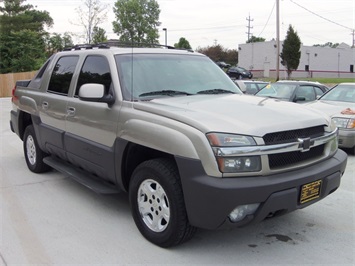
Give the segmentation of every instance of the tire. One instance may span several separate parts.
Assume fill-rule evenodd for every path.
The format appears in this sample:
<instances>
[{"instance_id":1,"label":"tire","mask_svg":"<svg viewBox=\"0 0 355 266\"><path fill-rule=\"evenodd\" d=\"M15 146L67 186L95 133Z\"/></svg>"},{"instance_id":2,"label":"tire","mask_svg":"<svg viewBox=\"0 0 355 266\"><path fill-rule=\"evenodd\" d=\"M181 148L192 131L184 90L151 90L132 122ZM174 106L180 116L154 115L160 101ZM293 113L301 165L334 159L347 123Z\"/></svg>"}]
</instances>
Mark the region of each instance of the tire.
<instances>
[{"instance_id":1,"label":"tire","mask_svg":"<svg viewBox=\"0 0 355 266\"><path fill-rule=\"evenodd\" d=\"M45 153L39 148L37 140L35 134L34 129L32 125L30 125L26 127L24 134L23 146L26 163L28 167L32 172L36 173L40 173L49 171L51 168L43 162L43 158L49 155Z\"/></svg>"},{"instance_id":2,"label":"tire","mask_svg":"<svg viewBox=\"0 0 355 266\"><path fill-rule=\"evenodd\" d=\"M142 163L134 170L130 183L129 192L129 196L132 214L136 225L143 236L149 241L161 247L171 247L182 243L192 238L197 228L190 225L188 220L178 171L175 165L172 161L165 159L154 159Z\"/></svg>"}]
</instances>

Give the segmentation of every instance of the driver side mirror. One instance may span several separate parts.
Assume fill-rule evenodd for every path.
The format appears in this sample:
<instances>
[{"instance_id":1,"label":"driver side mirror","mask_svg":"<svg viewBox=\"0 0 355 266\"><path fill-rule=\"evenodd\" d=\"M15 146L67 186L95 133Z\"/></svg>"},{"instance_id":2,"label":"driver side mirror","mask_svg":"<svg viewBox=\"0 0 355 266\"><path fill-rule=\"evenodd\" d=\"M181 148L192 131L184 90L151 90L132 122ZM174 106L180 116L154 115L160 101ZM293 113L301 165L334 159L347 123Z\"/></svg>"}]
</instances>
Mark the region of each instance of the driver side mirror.
<instances>
[{"instance_id":1,"label":"driver side mirror","mask_svg":"<svg viewBox=\"0 0 355 266\"><path fill-rule=\"evenodd\" d=\"M109 94L105 94L105 88L103 84L92 83L88 83L82 85L79 90L79 99L83 101L96 102L101 102L109 104L113 104L115 100L113 96Z\"/></svg>"}]
</instances>

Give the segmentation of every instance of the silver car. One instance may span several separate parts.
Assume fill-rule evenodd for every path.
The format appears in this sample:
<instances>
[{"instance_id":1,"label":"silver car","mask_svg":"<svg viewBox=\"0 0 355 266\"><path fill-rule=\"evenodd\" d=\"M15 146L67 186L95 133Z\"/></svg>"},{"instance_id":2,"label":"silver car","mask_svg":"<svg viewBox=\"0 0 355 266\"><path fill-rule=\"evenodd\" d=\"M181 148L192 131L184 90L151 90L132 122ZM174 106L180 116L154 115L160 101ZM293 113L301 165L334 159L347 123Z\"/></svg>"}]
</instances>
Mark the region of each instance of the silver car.
<instances>
[{"instance_id":1,"label":"silver car","mask_svg":"<svg viewBox=\"0 0 355 266\"><path fill-rule=\"evenodd\" d=\"M235 79L234 81L244 94L249 94L253 95L269 84L269 82L262 81L256 80L245 80Z\"/></svg>"},{"instance_id":2,"label":"silver car","mask_svg":"<svg viewBox=\"0 0 355 266\"><path fill-rule=\"evenodd\" d=\"M355 109L355 83L340 83L318 99L318 100L309 104L308 106L322 111L331 116L333 121L339 129L339 147L347 148L351 148L353 153L355 154L355 115L347 114L341 114L341 111L347 108Z\"/></svg>"},{"instance_id":3,"label":"silver car","mask_svg":"<svg viewBox=\"0 0 355 266\"><path fill-rule=\"evenodd\" d=\"M259 96L273 98L285 101L300 103L304 103L309 102L316 100L320 96L330 89L324 85L317 82L299 81L279 81L277 82L269 84L263 88L258 92L254 95Z\"/></svg>"}]
</instances>

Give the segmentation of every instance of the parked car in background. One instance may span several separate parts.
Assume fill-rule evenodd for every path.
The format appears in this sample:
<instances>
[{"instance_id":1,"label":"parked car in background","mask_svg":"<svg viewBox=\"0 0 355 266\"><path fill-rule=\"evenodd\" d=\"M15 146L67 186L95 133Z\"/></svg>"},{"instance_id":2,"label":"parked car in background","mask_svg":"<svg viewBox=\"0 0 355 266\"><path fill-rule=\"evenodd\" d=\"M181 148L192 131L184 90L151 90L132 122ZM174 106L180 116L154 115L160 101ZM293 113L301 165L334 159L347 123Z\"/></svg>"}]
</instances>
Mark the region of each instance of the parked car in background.
<instances>
[{"instance_id":1,"label":"parked car in background","mask_svg":"<svg viewBox=\"0 0 355 266\"><path fill-rule=\"evenodd\" d=\"M269 84L269 82L252 80L234 80L234 81L244 94L251 94L253 95L263 88Z\"/></svg>"},{"instance_id":2,"label":"parked car in background","mask_svg":"<svg viewBox=\"0 0 355 266\"><path fill-rule=\"evenodd\" d=\"M279 82L269 84L254 95L265 97L275 98L286 101L301 103L307 102L314 101L324 93L330 89L322 84L317 82L297 81L277 81Z\"/></svg>"},{"instance_id":3,"label":"parked car in background","mask_svg":"<svg viewBox=\"0 0 355 266\"><path fill-rule=\"evenodd\" d=\"M230 76L232 78L239 79L246 78L251 79L253 76L253 74L249 71L242 67L236 66L232 66L234 67L230 67L227 71L228 76Z\"/></svg>"},{"instance_id":4,"label":"parked car in background","mask_svg":"<svg viewBox=\"0 0 355 266\"><path fill-rule=\"evenodd\" d=\"M307 105L311 107L324 112L330 116L338 128L339 130L339 138L338 136L339 147L346 148L351 148L353 153L355 154L355 114L343 114L341 113L344 109L349 108L355 111L355 83L341 83L336 86L329 91L321 97L316 101Z\"/></svg>"},{"instance_id":5,"label":"parked car in background","mask_svg":"<svg viewBox=\"0 0 355 266\"><path fill-rule=\"evenodd\" d=\"M227 68L231 67L231 65L222 61L218 61L220 62L216 62L217 65L222 68Z\"/></svg>"}]
</instances>

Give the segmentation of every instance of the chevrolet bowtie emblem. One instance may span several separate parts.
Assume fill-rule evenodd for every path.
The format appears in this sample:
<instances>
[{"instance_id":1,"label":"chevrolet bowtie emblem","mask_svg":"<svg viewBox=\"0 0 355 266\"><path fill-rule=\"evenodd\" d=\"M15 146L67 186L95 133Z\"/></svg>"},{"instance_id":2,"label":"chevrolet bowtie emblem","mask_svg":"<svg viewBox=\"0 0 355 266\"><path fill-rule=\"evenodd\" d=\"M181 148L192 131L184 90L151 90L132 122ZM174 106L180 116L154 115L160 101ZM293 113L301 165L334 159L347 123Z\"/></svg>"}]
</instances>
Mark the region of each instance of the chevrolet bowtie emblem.
<instances>
[{"instance_id":1,"label":"chevrolet bowtie emblem","mask_svg":"<svg viewBox=\"0 0 355 266\"><path fill-rule=\"evenodd\" d=\"M302 148L301 152L305 152L310 150L311 146L312 144L313 146L314 142L313 140L312 142L310 138L298 138L299 146L299 148Z\"/></svg>"}]
</instances>

